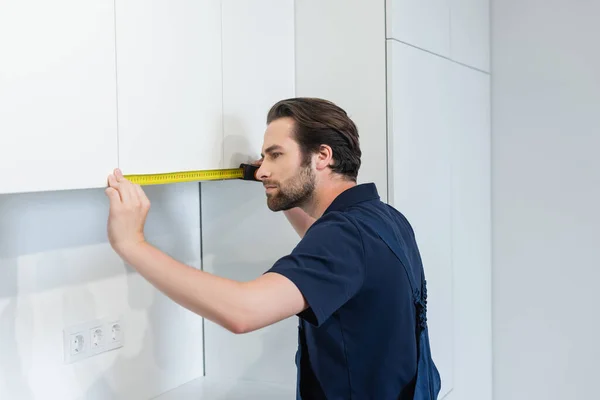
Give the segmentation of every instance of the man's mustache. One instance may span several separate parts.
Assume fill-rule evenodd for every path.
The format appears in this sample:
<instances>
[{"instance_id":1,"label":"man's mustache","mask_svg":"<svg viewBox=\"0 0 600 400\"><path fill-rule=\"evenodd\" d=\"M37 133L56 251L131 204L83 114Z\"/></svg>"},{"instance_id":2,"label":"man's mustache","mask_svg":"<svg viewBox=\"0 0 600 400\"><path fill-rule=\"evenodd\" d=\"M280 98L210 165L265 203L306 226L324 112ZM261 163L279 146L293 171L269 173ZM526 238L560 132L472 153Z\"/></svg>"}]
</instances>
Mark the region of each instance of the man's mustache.
<instances>
[{"instance_id":1,"label":"man's mustache","mask_svg":"<svg viewBox=\"0 0 600 400\"><path fill-rule=\"evenodd\" d=\"M264 187L270 186L274 187L278 187L279 186L277 182L273 181L263 180L262 182Z\"/></svg>"}]
</instances>

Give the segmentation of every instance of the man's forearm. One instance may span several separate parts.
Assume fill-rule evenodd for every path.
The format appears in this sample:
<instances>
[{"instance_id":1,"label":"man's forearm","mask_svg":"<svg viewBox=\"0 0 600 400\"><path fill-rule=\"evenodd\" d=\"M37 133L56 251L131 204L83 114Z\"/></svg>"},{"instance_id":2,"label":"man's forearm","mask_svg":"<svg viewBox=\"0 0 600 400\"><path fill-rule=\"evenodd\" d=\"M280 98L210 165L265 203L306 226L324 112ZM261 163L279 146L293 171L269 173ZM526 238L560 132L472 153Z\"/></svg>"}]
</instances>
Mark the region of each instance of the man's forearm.
<instances>
[{"instance_id":1,"label":"man's forearm","mask_svg":"<svg viewBox=\"0 0 600 400\"><path fill-rule=\"evenodd\" d=\"M214 322L235 333L240 333L246 330L248 310L243 306L248 303L244 297L245 289L243 283L227 279L208 273L204 272L179 262L149 244L144 242L135 248L126 250L121 254L122 258L158 289L173 300L188 309Z\"/></svg>"},{"instance_id":2,"label":"man's forearm","mask_svg":"<svg viewBox=\"0 0 600 400\"><path fill-rule=\"evenodd\" d=\"M247 333L272 324L299 313L308 306L304 298L296 286L288 279L276 273L267 273L250 282L240 282L220 277L194 268L179 262L147 243L144 242L119 253L124 261L133 267L146 279L158 289L177 303L201 316L218 324L234 333Z\"/></svg>"},{"instance_id":3,"label":"man's forearm","mask_svg":"<svg viewBox=\"0 0 600 400\"><path fill-rule=\"evenodd\" d=\"M307 214L302 209L298 208L294 208L289 210L283 211L286 217L297 233L302 239L306 232L315 221L315 219Z\"/></svg>"}]
</instances>

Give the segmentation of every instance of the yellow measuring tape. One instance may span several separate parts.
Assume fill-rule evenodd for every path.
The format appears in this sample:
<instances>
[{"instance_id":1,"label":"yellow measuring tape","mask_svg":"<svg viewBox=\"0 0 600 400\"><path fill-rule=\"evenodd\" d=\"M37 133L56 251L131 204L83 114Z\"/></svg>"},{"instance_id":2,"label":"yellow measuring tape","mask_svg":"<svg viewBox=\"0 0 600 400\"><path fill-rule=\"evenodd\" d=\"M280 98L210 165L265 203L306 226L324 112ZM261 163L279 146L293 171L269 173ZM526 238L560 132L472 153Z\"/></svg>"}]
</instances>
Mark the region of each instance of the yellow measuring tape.
<instances>
[{"instance_id":1,"label":"yellow measuring tape","mask_svg":"<svg viewBox=\"0 0 600 400\"><path fill-rule=\"evenodd\" d=\"M145 174L138 174L124 175L124 177L133 183L141 185L153 185L179 183L186 182L203 181L226 180L233 179L256 180L255 173L258 168L257 166L242 164L240 168L211 170L204 170L186 171L165 173Z\"/></svg>"}]
</instances>

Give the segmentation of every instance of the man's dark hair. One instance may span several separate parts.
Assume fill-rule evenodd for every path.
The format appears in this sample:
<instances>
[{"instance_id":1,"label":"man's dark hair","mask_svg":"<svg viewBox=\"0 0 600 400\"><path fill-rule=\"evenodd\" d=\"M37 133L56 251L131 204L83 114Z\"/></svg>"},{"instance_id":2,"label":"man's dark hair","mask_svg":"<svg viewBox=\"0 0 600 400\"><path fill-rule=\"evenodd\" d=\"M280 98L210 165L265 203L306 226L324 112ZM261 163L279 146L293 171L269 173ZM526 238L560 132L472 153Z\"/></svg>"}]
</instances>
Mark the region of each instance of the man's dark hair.
<instances>
[{"instance_id":1,"label":"man's dark hair","mask_svg":"<svg viewBox=\"0 0 600 400\"><path fill-rule=\"evenodd\" d=\"M304 166L310 163L312 154L317 153L322 145L328 145L332 148L334 164L329 167L335 172L344 175L348 180L356 181L361 162L361 154L358 130L355 124L343 109L329 101L316 98L293 98L280 101L273 105L267 115L267 125L278 118L289 117L295 121L295 139L299 145L302 153Z\"/></svg>"}]
</instances>

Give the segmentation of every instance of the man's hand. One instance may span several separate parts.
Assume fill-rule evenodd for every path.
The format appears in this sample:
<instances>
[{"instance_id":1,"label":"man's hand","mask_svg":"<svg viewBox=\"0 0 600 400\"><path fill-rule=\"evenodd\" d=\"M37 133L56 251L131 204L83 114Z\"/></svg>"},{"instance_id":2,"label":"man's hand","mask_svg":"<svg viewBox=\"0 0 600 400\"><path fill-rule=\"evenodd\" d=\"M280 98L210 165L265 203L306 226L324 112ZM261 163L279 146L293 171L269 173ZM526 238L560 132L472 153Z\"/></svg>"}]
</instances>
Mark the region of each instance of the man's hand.
<instances>
[{"instance_id":1,"label":"man's hand","mask_svg":"<svg viewBox=\"0 0 600 400\"><path fill-rule=\"evenodd\" d=\"M113 174L109 175L108 180L108 186L105 192L110 201L110 209L108 221L108 236L112 247L121 257L129 249L134 248L140 244L145 242L144 231L144 226L148 212L150 208L150 202L139 185L132 183L123 177L122 173L119 169L115 169Z\"/></svg>"}]
</instances>

